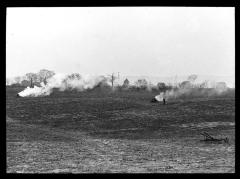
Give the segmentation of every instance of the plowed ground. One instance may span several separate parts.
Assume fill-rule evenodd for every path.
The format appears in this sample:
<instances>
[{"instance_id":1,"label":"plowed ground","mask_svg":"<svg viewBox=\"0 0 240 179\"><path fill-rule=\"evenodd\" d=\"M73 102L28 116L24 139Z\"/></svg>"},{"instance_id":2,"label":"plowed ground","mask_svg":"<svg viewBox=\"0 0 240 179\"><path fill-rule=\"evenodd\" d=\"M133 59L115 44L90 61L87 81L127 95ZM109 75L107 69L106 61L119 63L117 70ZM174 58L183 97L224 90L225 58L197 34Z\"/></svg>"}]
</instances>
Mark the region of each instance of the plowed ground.
<instances>
[{"instance_id":1,"label":"plowed ground","mask_svg":"<svg viewBox=\"0 0 240 179\"><path fill-rule=\"evenodd\" d=\"M16 98L16 94L23 89L8 87L6 96L7 144L7 172L36 173L51 173L55 172L74 173L99 173L122 172L126 173L159 172L179 173L200 172L235 172L235 98L208 98L168 101L166 106L159 103L150 103L151 98L157 94L149 92L117 92L111 93L102 91L74 92L54 92L51 96L32 98ZM208 143L201 141L203 137L199 134L204 131L217 138L228 137L230 143Z\"/></svg>"}]
</instances>

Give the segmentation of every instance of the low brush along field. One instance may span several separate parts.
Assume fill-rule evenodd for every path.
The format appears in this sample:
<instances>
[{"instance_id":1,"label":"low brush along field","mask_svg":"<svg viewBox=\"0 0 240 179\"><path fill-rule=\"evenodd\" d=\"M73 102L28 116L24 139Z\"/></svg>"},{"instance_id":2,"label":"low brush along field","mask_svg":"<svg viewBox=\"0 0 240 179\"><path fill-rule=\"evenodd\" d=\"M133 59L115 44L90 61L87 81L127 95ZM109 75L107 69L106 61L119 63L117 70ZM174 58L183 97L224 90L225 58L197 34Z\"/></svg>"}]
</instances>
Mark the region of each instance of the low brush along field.
<instances>
[{"instance_id":1,"label":"low brush along field","mask_svg":"<svg viewBox=\"0 0 240 179\"><path fill-rule=\"evenodd\" d=\"M16 94L24 88L6 87L7 153L7 173L17 172L24 173L107 173L115 172L128 173L157 173L187 173L192 172L196 173L207 172L221 173L226 172L235 173L235 97L204 98L167 101L166 105L159 103L151 103L150 100L158 93L141 91L137 92L124 91L120 92L88 91L84 92L54 92L51 96L17 98ZM230 143L211 143L202 141L201 132L206 132L215 138L228 137Z\"/></svg>"}]
</instances>

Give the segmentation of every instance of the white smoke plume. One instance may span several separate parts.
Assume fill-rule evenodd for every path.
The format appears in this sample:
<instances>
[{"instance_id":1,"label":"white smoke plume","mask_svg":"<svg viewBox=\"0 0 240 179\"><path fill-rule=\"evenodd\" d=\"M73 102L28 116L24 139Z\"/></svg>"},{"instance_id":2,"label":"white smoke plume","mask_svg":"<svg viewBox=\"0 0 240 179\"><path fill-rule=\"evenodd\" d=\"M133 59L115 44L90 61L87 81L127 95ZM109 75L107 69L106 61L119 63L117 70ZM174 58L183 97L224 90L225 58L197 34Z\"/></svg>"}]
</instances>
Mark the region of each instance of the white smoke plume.
<instances>
[{"instance_id":1,"label":"white smoke plume","mask_svg":"<svg viewBox=\"0 0 240 179\"><path fill-rule=\"evenodd\" d=\"M99 76L95 77L91 76L85 76L83 77L75 73L76 74L68 75L60 74L56 74L47 80L47 84L41 83L41 87L35 86L32 88L28 87L19 93L18 92L19 96L24 97L30 97L47 96L51 94L54 88L56 88L62 91L75 89L79 91L83 91L87 89L91 89L95 87L101 83L107 83L107 79L103 76Z\"/></svg>"},{"instance_id":2,"label":"white smoke plume","mask_svg":"<svg viewBox=\"0 0 240 179\"><path fill-rule=\"evenodd\" d=\"M162 92L154 98L158 101L163 101L163 99L168 100L180 98L184 98L203 97L208 97L225 95L228 93L228 95L231 94L233 94L231 90L230 91L225 82L216 82L218 83L211 81L211 82L206 80L202 82L198 83L196 82L197 76L198 75L190 75L186 81L181 82L178 88L174 88L170 90L164 91L166 92ZM231 91L230 93L227 92Z\"/></svg>"},{"instance_id":3,"label":"white smoke plume","mask_svg":"<svg viewBox=\"0 0 240 179\"><path fill-rule=\"evenodd\" d=\"M165 95L162 91L159 95L155 96L155 99L160 102L161 101L163 101L163 99L165 96Z\"/></svg>"},{"instance_id":4,"label":"white smoke plume","mask_svg":"<svg viewBox=\"0 0 240 179\"><path fill-rule=\"evenodd\" d=\"M167 90L166 92L162 92L154 98L158 101L163 101L163 97L164 98L167 100L192 98L211 97L221 96L228 95L235 95L234 90L227 88L179 88L175 89Z\"/></svg>"}]
</instances>

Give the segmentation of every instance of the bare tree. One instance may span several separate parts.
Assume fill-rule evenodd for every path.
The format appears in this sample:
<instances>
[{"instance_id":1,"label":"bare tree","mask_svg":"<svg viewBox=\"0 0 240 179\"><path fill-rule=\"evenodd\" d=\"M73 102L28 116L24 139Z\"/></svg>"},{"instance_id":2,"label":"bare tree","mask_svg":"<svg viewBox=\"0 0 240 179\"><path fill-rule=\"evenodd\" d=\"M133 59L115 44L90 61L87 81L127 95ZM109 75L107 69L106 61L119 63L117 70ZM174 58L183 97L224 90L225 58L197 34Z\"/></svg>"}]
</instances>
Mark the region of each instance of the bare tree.
<instances>
[{"instance_id":1,"label":"bare tree","mask_svg":"<svg viewBox=\"0 0 240 179\"><path fill-rule=\"evenodd\" d=\"M46 82L46 80L50 78L54 75L56 74L52 71L46 70L47 69L43 69L39 71L37 75L38 75L40 83L43 82L47 83Z\"/></svg>"},{"instance_id":2,"label":"bare tree","mask_svg":"<svg viewBox=\"0 0 240 179\"><path fill-rule=\"evenodd\" d=\"M68 74L67 78L70 79L80 80L82 78L80 74L78 73L73 73L69 75Z\"/></svg>"},{"instance_id":3,"label":"bare tree","mask_svg":"<svg viewBox=\"0 0 240 179\"><path fill-rule=\"evenodd\" d=\"M191 82L189 81L183 81L182 83L181 81L180 88L191 88L192 86Z\"/></svg>"},{"instance_id":4,"label":"bare tree","mask_svg":"<svg viewBox=\"0 0 240 179\"><path fill-rule=\"evenodd\" d=\"M164 82L161 82L157 83L157 86L159 90L163 90L166 89L166 84Z\"/></svg>"},{"instance_id":5,"label":"bare tree","mask_svg":"<svg viewBox=\"0 0 240 179\"><path fill-rule=\"evenodd\" d=\"M194 82L197 78L198 76L195 74L191 74L193 75L189 75L187 79L189 81L192 83L194 83Z\"/></svg>"},{"instance_id":6,"label":"bare tree","mask_svg":"<svg viewBox=\"0 0 240 179\"><path fill-rule=\"evenodd\" d=\"M148 84L147 80L145 79L138 79L135 83L135 84L138 88L145 89L147 88Z\"/></svg>"},{"instance_id":7,"label":"bare tree","mask_svg":"<svg viewBox=\"0 0 240 179\"><path fill-rule=\"evenodd\" d=\"M29 73L25 74L27 80L30 82L32 78L33 83L34 82L37 82L38 77L36 73Z\"/></svg>"},{"instance_id":8,"label":"bare tree","mask_svg":"<svg viewBox=\"0 0 240 179\"><path fill-rule=\"evenodd\" d=\"M28 87L26 86L30 86L30 82L28 80L25 80L21 81L21 86Z\"/></svg>"},{"instance_id":9,"label":"bare tree","mask_svg":"<svg viewBox=\"0 0 240 179\"><path fill-rule=\"evenodd\" d=\"M69 84L69 81L74 80L81 80L82 77L81 76L79 73L71 73L73 74L69 74L63 81L63 85L64 83L67 88L68 88Z\"/></svg>"},{"instance_id":10,"label":"bare tree","mask_svg":"<svg viewBox=\"0 0 240 179\"><path fill-rule=\"evenodd\" d=\"M129 83L130 83L128 79L127 78L124 80L123 87L127 88L128 86L129 88Z\"/></svg>"}]
</instances>

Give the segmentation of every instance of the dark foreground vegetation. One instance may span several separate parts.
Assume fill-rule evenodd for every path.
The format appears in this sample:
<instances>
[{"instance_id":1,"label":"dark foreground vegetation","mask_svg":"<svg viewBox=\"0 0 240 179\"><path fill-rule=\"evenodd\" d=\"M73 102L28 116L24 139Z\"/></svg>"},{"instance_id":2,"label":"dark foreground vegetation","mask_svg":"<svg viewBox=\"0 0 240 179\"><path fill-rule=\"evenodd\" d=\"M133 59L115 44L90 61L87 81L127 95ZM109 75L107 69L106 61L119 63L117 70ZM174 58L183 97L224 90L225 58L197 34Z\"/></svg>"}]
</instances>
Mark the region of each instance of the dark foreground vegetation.
<instances>
[{"instance_id":1,"label":"dark foreground vegetation","mask_svg":"<svg viewBox=\"0 0 240 179\"><path fill-rule=\"evenodd\" d=\"M64 92L54 91L50 96L33 98L29 97L23 98L16 98L16 94L24 89L17 87L7 87L6 91L7 149L7 172L133 172L235 172L235 99L234 95L194 98L184 98L167 101L166 106L159 103L150 103L150 100L159 92L137 91L117 91L92 90L84 92ZM201 132L206 132L215 137L228 137L229 143L214 144L202 142Z\"/></svg>"}]
</instances>

